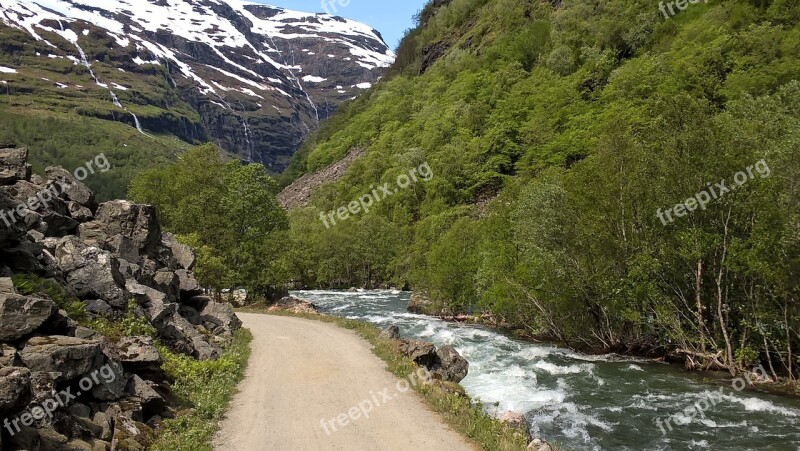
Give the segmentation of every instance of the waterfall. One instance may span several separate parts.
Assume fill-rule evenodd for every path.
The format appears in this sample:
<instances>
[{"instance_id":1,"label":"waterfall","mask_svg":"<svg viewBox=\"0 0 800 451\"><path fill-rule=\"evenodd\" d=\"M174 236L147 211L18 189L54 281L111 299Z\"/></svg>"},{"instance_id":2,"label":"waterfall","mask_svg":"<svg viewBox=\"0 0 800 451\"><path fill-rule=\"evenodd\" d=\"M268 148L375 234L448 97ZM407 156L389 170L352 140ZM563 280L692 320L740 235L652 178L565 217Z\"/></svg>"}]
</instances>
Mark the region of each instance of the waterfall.
<instances>
[{"instance_id":1,"label":"waterfall","mask_svg":"<svg viewBox=\"0 0 800 451\"><path fill-rule=\"evenodd\" d=\"M247 143L249 154L249 161L253 162L253 146L250 137L250 132L249 125L246 118L242 117L242 121L244 126L244 129L245 139Z\"/></svg>"},{"instance_id":2,"label":"waterfall","mask_svg":"<svg viewBox=\"0 0 800 451\"><path fill-rule=\"evenodd\" d=\"M109 91L111 95L113 104L119 108L125 109L119 101L118 98L114 92L109 89Z\"/></svg>"},{"instance_id":3,"label":"waterfall","mask_svg":"<svg viewBox=\"0 0 800 451\"><path fill-rule=\"evenodd\" d=\"M130 113L133 117L135 122L136 129L142 134L148 136L143 130L137 116L133 113L132 112Z\"/></svg>"},{"instance_id":4,"label":"waterfall","mask_svg":"<svg viewBox=\"0 0 800 451\"><path fill-rule=\"evenodd\" d=\"M114 91L104 84L100 82L93 70L91 64L88 60L84 51L77 42L73 42L73 43L78 51L81 62L87 69L97 85L105 88L109 91L113 104L117 107L131 114L134 119L137 131L146 136L150 136L142 128L137 116L122 105ZM61 26L63 32L63 23Z\"/></svg>"}]
</instances>

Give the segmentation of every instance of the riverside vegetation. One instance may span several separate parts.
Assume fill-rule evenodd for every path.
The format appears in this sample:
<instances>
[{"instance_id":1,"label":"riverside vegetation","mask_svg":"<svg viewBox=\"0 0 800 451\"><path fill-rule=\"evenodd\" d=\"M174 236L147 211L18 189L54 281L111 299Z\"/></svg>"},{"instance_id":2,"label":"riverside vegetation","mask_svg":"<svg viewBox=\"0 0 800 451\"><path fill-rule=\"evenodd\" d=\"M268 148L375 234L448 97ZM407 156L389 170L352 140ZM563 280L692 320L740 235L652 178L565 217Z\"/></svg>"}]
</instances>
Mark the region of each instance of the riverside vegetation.
<instances>
[{"instance_id":1,"label":"riverside vegetation","mask_svg":"<svg viewBox=\"0 0 800 451\"><path fill-rule=\"evenodd\" d=\"M701 3L666 22L651 1L436 0L428 3L398 48L398 58L382 82L341 109L308 140L280 181L286 185L302 174L316 172L359 149L364 150L343 175L315 189L308 205L284 214L273 207L271 182L242 169L212 161L211 154L143 175L130 191L135 199L158 204L167 218L178 210L188 226L175 230L230 261L258 262L246 277L258 286L281 281L304 287L407 286L430 298L430 312L491 313L503 324L530 336L556 341L575 349L671 357L685 362L688 368L725 370L735 374L763 363L772 378L794 382L798 376L800 251L799 144L800 134L800 3L788 0ZM429 182L398 193L343 227L324 228L318 216L426 161L438 176ZM757 178L708 205L665 226L656 214L763 160L772 176ZM267 230L235 256L220 233L203 234L199 223L221 231L232 197L247 205L250 196L266 196L267 216L241 209L243 220L266 219L268 225L242 222L243 231ZM229 184L230 177L257 177L258 195ZM216 179L191 169L201 159L204 169L223 170ZM224 283L232 286L237 277L231 274ZM201 192L210 183L213 196Z\"/></svg>"}]
</instances>

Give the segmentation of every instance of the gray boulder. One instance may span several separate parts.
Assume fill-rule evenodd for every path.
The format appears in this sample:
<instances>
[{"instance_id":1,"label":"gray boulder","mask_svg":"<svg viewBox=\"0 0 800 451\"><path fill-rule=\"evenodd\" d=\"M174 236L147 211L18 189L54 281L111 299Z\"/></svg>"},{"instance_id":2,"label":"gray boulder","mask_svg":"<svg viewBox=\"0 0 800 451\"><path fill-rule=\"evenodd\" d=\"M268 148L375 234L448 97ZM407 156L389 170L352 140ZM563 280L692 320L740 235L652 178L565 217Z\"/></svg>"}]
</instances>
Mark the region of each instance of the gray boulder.
<instances>
[{"instance_id":1,"label":"gray boulder","mask_svg":"<svg viewBox=\"0 0 800 451\"><path fill-rule=\"evenodd\" d=\"M0 298L0 341L8 342L17 340L35 331L45 324L58 310L57 305L51 300L6 293L1 293Z\"/></svg>"},{"instance_id":2,"label":"gray boulder","mask_svg":"<svg viewBox=\"0 0 800 451\"><path fill-rule=\"evenodd\" d=\"M178 304L172 303L166 294L144 285L135 282L131 280L126 284L126 290L133 296L136 301L145 311L147 318L157 329L177 311Z\"/></svg>"},{"instance_id":3,"label":"gray boulder","mask_svg":"<svg viewBox=\"0 0 800 451\"><path fill-rule=\"evenodd\" d=\"M132 396L138 399L141 404L146 407L154 405L164 405L164 400L153 387L153 384L144 380L137 375L133 375L127 386L127 393Z\"/></svg>"},{"instance_id":4,"label":"gray boulder","mask_svg":"<svg viewBox=\"0 0 800 451\"><path fill-rule=\"evenodd\" d=\"M49 167L45 169L46 179L52 184L58 184L61 193L60 197L65 200L74 202L93 211L97 206L94 194L88 187L74 177L72 173L61 167Z\"/></svg>"},{"instance_id":5,"label":"gray boulder","mask_svg":"<svg viewBox=\"0 0 800 451\"><path fill-rule=\"evenodd\" d=\"M0 367L0 417L5 417L18 411L25 407L32 397L30 380L31 374L30 370L26 368L12 367Z\"/></svg>"},{"instance_id":6,"label":"gray boulder","mask_svg":"<svg viewBox=\"0 0 800 451\"><path fill-rule=\"evenodd\" d=\"M546 442L540 439L535 439L530 442L527 448L528 451L553 451L553 448Z\"/></svg>"},{"instance_id":7,"label":"gray boulder","mask_svg":"<svg viewBox=\"0 0 800 451\"><path fill-rule=\"evenodd\" d=\"M89 314L106 318L111 318L115 316L115 312L114 311L109 304L104 301L100 300L85 300L85 312L89 313Z\"/></svg>"},{"instance_id":8,"label":"gray boulder","mask_svg":"<svg viewBox=\"0 0 800 451\"><path fill-rule=\"evenodd\" d=\"M13 283L12 279L9 277L0 277L0 293L5 293L16 294L16 290Z\"/></svg>"},{"instance_id":9,"label":"gray boulder","mask_svg":"<svg viewBox=\"0 0 800 451\"><path fill-rule=\"evenodd\" d=\"M5 344L0 344L0 367L7 366L15 366L17 354L17 350L13 347Z\"/></svg>"},{"instance_id":10,"label":"gray boulder","mask_svg":"<svg viewBox=\"0 0 800 451\"><path fill-rule=\"evenodd\" d=\"M45 211L41 216L41 222L45 223L47 227L44 233L45 237L61 237L73 234L77 229L79 225L78 221L67 216L51 211Z\"/></svg>"},{"instance_id":11,"label":"gray boulder","mask_svg":"<svg viewBox=\"0 0 800 451\"><path fill-rule=\"evenodd\" d=\"M135 372L138 372L144 369L158 369L162 362L162 358L150 337L125 337L117 343L117 353L116 358L122 363L125 368Z\"/></svg>"},{"instance_id":12,"label":"gray boulder","mask_svg":"<svg viewBox=\"0 0 800 451\"><path fill-rule=\"evenodd\" d=\"M180 295L182 302L186 301L193 297L203 294L203 290L199 283L195 278L192 272L187 270L178 270L174 273L178 276L180 287Z\"/></svg>"},{"instance_id":13,"label":"gray boulder","mask_svg":"<svg viewBox=\"0 0 800 451\"><path fill-rule=\"evenodd\" d=\"M380 338L388 339L393 340L400 340L400 334L399 327L395 325L392 325L387 328L381 331Z\"/></svg>"},{"instance_id":14,"label":"gray boulder","mask_svg":"<svg viewBox=\"0 0 800 451\"><path fill-rule=\"evenodd\" d=\"M73 201L68 201L67 205L69 216L80 223L84 223L92 220L94 216L91 210L77 202Z\"/></svg>"},{"instance_id":15,"label":"gray boulder","mask_svg":"<svg viewBox=\"0 0 800 451\"><path fill-rule=\"evenodd\" d=\"M114 308L123 309L127 306L128 293L124 290L125 280L120 270L120 261L110 253L93 246L87 246L74 236L66 236L57 244L54 257L60 270L64 273L67 285L74 290L80 299L101 299L107 302Z\"/></svg>"},{"instance_id":16,"label":"gray boulder","mask_svg":"<svg viewBox=\"0 0 800 451\"><path fill-rule=\"evenodd\" d=\"M172 270L157 270L152 279L152 287L166 294L171 302L177 302L180 298L180 285L181 279Z\"/></svg>"},{"instance_id":17,"label":"gray boulder","mask_svg":"<svg viewBox=\"0 0 800 451\"><path fill-rule=\"evenodd\" d=\"M230 333L242 328L242 322L236 315L231 305L213 302L209 302L199 313L202 321L205 323L215 325L216 327L220 327L226 332ZM213 330L215 328L208 328Z\"/></svg>"},{"instance_id":18,"label":"gray boulder","mask_svg":"<svg viewBox=\"0 0 800 451\"><path fill-rule=\"evenodd\" d=\"M531 440L528 423L524 415L518 412L512 411L506 411L500 418L500 422L510 429L516 430L526 436L527 440Z\"/></svg>"},{"instance_id":19,"label":"gray boulder","mask_svg":"<svg viewBox=\"0 0 800 451\"><path fill-rule=\"evenodd\" d=\"M92 396L96 399L106 401L111 401L119 399L126 393L126 388L128 384L128 380L123 367L120 363L112 361L108 361L101 371L99 378L100 383L94 386L91 391Z\"/></svg>"},{"instance_id":20,"label":"gray boulder","mask_svg":"<svg viewBox=\"0 0 800 451\"><path fill-rule=\"evenodd\" d=\"M32 337L19 352L20 359L25 366L33 371L40 372L56 372L61 374L56 378L57 382L68 381L85 376L93 369L100 367L103 359L99 343L95 341L63 336Z\"/></svg>"},{"instance_id":21,"label":"gray boulder","mask_svg":"<svg viewBox=\"0 0 800 451\"><path fill-rule=\"evenodd\" d=\"M94 221L107 236L122 235L131 239L136 247L145 254L154 248L161 240L161 230L157 219L155 207L148 205L140 205L122 200L116 200L101 204L96 212Z\"/></svg>"},{"instance_id":22,"label":"gray boulder","mask_svg":"<svg viewBox=\"0 0 800 451\"><path fill-rule=\"evenodd\" d=\"M413 340L403 340L400 346L400 350L415 362L421 366L429 367L432 366L437 356L435 345L432 343Z\"/></svg>"},{"instance_id":23,"label":"gray boulder","mask_svg":"<svg viewBox=\"0 0 800 451\"><path fill-rule=\"evenodd\" d=\"M177 313L175 313L165 324L161 332L161 338L176 352L183 353L202 360L216 360L219 356L221 351L218 347L213 345L201 334L197 330L191 323Z\"/></svg>"},{"instance_id":24,"label":"gray boulder","mask_svg":"<svg viewBox=\"0 0 800 451\"><path fill-rule=\"evenodd\" d=\"M4 191L0 189L0 210L6 213L6 219L0 219L0 248L6 247L17 242L25 236L27 232L27 227L18 217L8 217L8 212L16 208L19 203Z\"/></svg>"},{"instance_id":25,"label":"gray boulder","mask_svg":"<svg viewBox=\"0 0 800 451\"><path fill-rule=\"evenodd\" d=\"M162 246L166 252L162 257L162 262L166 266L172 268L171 262L176 265L174 269L192 270L196 262L196 256L192 248L177 241L174 235L170 233L162 233Z\"/></svg>"},{"instance_id":26,"label":"gray boulder","mask_svg":"<svg viewBox=\"0 0 800 451\"><path fill-rule=\"evenodd\" d=\"M441 348L436 351L436 357L432 366L429 368L435 378L457 383L461 382L468 374L469 363L450 345Z\"/></svg>"},{"instance_id":27,"label":"gray boulder","mask_svg":"<svg viewBox=\"0 0 800 451\"><path fill-rule=\"evenodd\" d=\"M5 148L0 150L0 185L8 185L20 180L30 180L32 171L31 166L27 162L28 156L28 152L27 148Z\"/></svg>"}]
</instances>

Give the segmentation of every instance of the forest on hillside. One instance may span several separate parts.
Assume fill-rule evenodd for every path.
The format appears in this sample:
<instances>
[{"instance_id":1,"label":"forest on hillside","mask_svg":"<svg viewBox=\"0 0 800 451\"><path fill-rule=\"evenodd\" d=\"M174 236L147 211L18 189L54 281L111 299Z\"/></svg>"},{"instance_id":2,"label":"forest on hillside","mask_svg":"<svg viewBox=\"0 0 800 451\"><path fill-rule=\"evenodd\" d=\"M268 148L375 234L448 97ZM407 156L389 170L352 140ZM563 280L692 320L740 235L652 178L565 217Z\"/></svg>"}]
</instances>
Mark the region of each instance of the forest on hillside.
<instances>
[{"instance_id":1,"label":"forest on hillside","mask_svg":"<svg viewBox=\"0 0 800 451\"><path fill-rule=\"evenodd\" d=\"M699 2L665 15L651 0L455 0L430 2L398 48L398 60L381 83L340 110L298 153L283 182L328 166L358 147L366 150L341 179L315 191L310 206L289 212L287 225L275 228L285 246L262 280L285 280L304 287L348 287L408 286L450 312L490 312L530 336L549 338L578 349L648 354L683 353L695 367L737 370L763 363L773 375L795 380L800 362L800 305L800 161L797 157L800 134L800 3L796 0ZM331 227L320 218L338 211L376 189L425 164L432 172L431 180L415 182Z\"/></svg>"}]
</instances>

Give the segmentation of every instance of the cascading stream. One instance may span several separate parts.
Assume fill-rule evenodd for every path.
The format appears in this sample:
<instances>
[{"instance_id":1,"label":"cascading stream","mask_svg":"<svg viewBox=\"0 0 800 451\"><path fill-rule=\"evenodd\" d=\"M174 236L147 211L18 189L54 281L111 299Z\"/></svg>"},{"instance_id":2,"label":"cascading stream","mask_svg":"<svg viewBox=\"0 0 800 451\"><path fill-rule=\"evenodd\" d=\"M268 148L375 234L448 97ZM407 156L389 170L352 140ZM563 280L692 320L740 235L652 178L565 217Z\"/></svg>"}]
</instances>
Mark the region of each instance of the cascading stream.
<instances>
[{"instance_id":1,"label":"cascading stream","mask_svg":"<svg viewBox=\"0 0 800 451\"><path fill-rule=\"evenodd\" d=\"M107 89L110 94L113 104L117 107L131 114L134 120L135 126L138 132L146 136L150 137L143 129L137 116L122 105L114 91L105 84L100 81L93 70L91 64L88 60L84 51L77 41L77 39L69 39L69 35L66 35L63 23L59 21L63 37L67 38L76 48L79 54L81 63L88 71L90 75L97 85L106 89Z\"/></svg>"}]
</instances>

